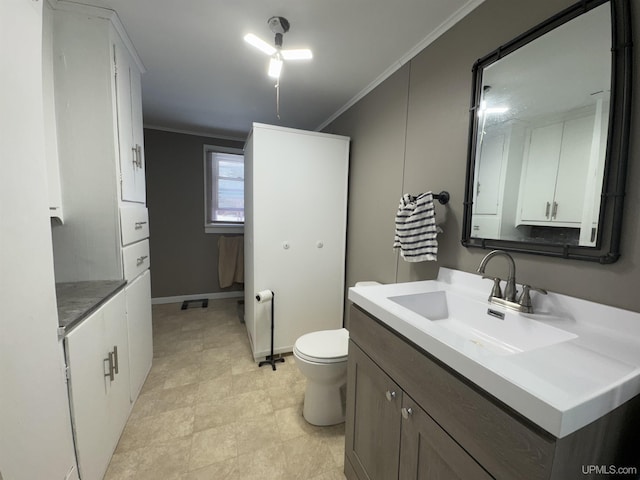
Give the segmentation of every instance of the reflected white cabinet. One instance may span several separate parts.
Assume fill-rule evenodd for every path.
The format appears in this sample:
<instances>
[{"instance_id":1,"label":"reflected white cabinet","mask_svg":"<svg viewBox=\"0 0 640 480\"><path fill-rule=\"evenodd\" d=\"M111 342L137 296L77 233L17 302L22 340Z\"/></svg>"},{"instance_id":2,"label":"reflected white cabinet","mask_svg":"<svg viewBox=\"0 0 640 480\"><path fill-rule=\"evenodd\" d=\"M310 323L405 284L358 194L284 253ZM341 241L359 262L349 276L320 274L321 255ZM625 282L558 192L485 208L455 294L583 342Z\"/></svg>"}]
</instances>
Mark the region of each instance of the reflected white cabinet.
<instances>
[{"instance_id":1,"label":"reflected white cabinet","mask_svg":"<svg viewBox=\"0 0 640 480\"><path fill-rule=\"evenodd\" d=\"M80 475L83 480L98 480L103 478L130 411L129 354L124 291L120 291L67 334L65 341L66 360L69 371L69 388L77 456Z\"/></svg>"},{"instance_id":2,"label":"reflected white cabinet","mask_svg":"<svg viewBox=\"0 0 640 480\"><path fill-rule=\"evenodd\" d=\"M594 114L534 128L531 131L522 175L517 224L579 227L582 220L587 175L591 153L591 139L594 132Z\"/></svg>"}]
</instances>

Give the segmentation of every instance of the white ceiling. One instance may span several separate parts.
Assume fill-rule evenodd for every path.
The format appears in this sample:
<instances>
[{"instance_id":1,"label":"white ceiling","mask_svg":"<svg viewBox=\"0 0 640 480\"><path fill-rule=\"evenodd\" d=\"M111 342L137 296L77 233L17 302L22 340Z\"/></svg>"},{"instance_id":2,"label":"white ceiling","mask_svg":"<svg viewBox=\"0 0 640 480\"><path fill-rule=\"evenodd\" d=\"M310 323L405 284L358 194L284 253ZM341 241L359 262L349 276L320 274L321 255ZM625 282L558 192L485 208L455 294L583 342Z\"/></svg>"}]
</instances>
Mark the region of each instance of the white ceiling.
<instances>
[{"instance_id":1,"label":"white ceiling","mask_svg":"<svg viewBox=\"0 0 640 480\"><path fill-rule=\"evenodd\" d=\"M369 91L484 0L138 0L80 0L80 2L116 10L147 71L143 77L143 109L145 126L172 130L244 138L253 121L313 130L323 126ZM269 58L243 41L243 36L250 31L272 44L273 37L266 20L274 15L287 17L292 26L284 36L284 48L311 48L314 54L313 60L285 64L281 79L280 121L276 115L276 99L274 82L266 73Z\"/></svg>"}]
</instances>

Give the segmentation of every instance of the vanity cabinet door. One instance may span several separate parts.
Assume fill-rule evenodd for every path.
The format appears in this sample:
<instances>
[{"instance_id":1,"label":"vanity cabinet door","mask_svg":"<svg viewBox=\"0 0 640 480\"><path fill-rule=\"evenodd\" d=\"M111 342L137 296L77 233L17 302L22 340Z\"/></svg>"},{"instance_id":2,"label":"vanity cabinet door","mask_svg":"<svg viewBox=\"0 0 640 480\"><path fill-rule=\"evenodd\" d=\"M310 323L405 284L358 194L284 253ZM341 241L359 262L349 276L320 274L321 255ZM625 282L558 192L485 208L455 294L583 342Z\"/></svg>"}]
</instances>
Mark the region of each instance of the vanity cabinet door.
<instances>
[{"instance_id":1,"label":"vanity cabinet door","mask_svg":"<svg viewBox=\"0 0 640 480\"><path fill-rule=\"evenodd\" d=\"M102 479L130 412L129 385L128 344L126 325L125 298L124 292L120 292L72 330L65 338L66 359L70 374L69 387L74 436L80 476L84 480L98 480Z\"/></svg>"},{"instance_id":2,"label":"vanity cabinet door","mask_svg":"<svg viewBox=\"0 0 640 480\"><path fill-rule=\"evenodd\" d=\"M130 381L130 401L134 403L139 394L152 365L153 355L152 324L152 314L150 298L150 271L147 270L126 287L127 323L128 329L129 351Z\"/></svg>"},{"instance_id":3,"label":"vanity cabinet door","mask_svg":"<svg viewBox=\"0 0 640 480\"><path fill-rule=\"evenodd\" d=\"M400 441L400 409L402 402L402 390L375 363L351 341L349 346L348 367L347 418L345 437L346 447L346 458L359 480L388 480L397 478Z\"/></svg>"},{"instance_id":4,"label":"vanity cabinet door","mask_svg":"<svg viewBox=\"0 0 640 480\"><path fill-rule=\"evenodd\" d=\"M402 418L399 480L452 480L461 479L488 480L493 478L470 456L423 410L408 395L404 394L401 412Z\"/></svg>"}]
</instances>

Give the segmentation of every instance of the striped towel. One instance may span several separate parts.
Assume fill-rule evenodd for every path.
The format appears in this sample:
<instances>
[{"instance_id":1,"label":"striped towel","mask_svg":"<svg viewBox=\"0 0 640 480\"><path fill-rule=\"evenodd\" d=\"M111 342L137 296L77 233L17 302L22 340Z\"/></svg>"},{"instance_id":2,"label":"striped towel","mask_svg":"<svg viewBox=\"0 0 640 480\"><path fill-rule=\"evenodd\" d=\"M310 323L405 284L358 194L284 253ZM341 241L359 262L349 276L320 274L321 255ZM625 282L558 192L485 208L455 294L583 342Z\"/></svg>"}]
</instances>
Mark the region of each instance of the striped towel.
<instances>
[{"instance_id":1,"label":"striped towel","mask_svg":"<svg viewBox=\"0 0 640 480\"><path fill-rule=\"evenodd\" d=\"M400 248L401 256L408 262L437 261L437 242L436 237L438 230L435 221L435 213L432 192L427 192L415 197L409 194L404 194L400 200L399 208L395 220L395 234L393 248Z\"/></svg>"}]
</instances>

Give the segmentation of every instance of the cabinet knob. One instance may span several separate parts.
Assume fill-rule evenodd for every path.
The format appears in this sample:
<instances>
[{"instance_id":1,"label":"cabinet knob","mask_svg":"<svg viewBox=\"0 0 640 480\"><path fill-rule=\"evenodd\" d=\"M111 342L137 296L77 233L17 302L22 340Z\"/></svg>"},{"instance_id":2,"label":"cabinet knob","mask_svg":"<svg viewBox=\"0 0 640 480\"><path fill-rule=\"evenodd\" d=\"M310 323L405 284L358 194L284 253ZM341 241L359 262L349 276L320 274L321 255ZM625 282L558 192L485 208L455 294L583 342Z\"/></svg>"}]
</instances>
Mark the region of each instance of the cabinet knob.
<instances>
[{"instance_id":1,"label":"cabinet knob","mask_svg":"<svg viewBox=\"0 0 640 480\"><path fill-rule=\"evenodd\" d=\"M396 397L396 393L395 391L391 391L387 390L385 394L386 398L388 401L392 401Z\"/></svg>"},{"instance_id":2,"label":"cabinet knob","mask_svg":"<svg viewBox=\"0 0 640 480\"><path fill-rule=\"evenodd\" d=\"M407 419L411 416L413 412L412 408L404 408L404 406L401 410L402 417L405 419Z\"/></svg>"}]
</instances>

